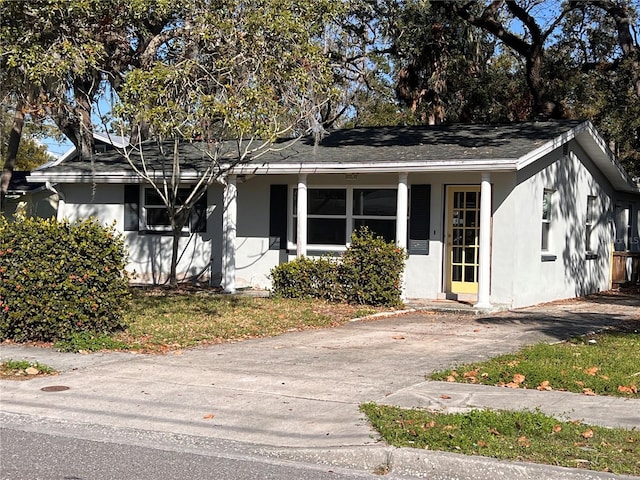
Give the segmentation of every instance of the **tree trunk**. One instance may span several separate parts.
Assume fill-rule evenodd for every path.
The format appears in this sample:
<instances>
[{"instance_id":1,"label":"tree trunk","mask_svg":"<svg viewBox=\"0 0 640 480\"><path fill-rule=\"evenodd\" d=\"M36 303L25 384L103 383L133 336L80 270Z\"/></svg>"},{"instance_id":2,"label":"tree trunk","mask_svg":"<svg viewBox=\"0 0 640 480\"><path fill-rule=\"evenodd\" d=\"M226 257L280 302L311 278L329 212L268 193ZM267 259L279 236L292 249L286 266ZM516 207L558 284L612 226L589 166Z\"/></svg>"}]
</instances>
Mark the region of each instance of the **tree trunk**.
<instances>
[{"instance_id":1,"label":"tree trunk","mask_svg":"<svg viewBox=\"0 0 640 480\"><path fill-rule=\"evenodd\" d=\"M177 268L179 245L179 241L181 237L182 229L176 229L175 226L172 230L172 252L170 269L169 282L170 287L177 287Z\"/></svg>"},{"instance_id":2,"label":"tree trunk","mask_svg":"<svg viewBox=\"0 0 640 480\"><path fill-rule=\"evenodd\" d=\"M13 128L11 129L8 141L7 156L4 162L2 173L0 177L0 211L4 210L5 197L7 193L9 185L15 166L23 128L25 117L23 109L23 104L20 100L16 106L13 123Z\"/></svg>"}]
</instances>

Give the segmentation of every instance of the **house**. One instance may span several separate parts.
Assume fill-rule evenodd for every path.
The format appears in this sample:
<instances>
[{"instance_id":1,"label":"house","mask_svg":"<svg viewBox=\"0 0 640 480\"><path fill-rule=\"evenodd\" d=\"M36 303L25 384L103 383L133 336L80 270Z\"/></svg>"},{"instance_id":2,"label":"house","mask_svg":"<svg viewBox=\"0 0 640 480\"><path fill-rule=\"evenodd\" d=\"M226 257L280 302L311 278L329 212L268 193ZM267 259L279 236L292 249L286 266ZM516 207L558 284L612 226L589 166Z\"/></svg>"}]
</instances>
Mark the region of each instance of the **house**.
<instances>
[{"instance_id":1,"label":"house","mask_svg":"<svg viewBox=\"0 0 640 480\"><path fill-rule=\"evenodd\" d=\"M406 299L454 299L470 301L480 307L495 305L518 307L610 289L613 250L639 251L640 190L637 183L628 177L590 122L553 121L498 125L462 125L427 127L360 128L330 132L318 145L305 138L286 148L277 148L255 160L238 165L213 184L196 207L180 241L179 271L182 278L208 279L230 291L243 287L270 287L269 272L276 265L300 256L343 252L354 228L365 225L408 251L403 289ZM169 270L171 240L160 212L160 201L117 151L97 154L93 164L70 158L51 167L32 172L28 181L53 183L65 199L57 216L73 219L94 216L106 223L114 222L126 238L130 251L129 268L137 273L138 282L163 283ZM194 183L204 157L195 144L183 144L182 183ZM157 148L149 145L147 159L159 161Z\"/></svg>"}]
</instances>

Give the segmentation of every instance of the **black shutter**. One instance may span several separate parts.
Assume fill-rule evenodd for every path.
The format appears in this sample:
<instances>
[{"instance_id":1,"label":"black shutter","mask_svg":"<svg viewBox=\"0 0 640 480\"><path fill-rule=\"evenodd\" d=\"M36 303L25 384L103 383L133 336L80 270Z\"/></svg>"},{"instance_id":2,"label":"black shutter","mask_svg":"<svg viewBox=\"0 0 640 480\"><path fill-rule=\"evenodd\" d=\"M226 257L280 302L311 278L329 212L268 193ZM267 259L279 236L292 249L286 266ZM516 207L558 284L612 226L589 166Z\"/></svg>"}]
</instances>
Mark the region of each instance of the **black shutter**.
<instances>
[{"instance_id":1,"label":"black shutter","mask_svg":"<svg viewBox=\"0 0 640 480\"><path fill-rule=\"evenodd\" d=\"M270 249L276 250L279 249L286 249L287 241L287 211L288 189L288 185L270 185L270 208L269 225Z\"/></svg>"},{"instance_id":2,"label":"black shutter","mask_svg":"<svg viewBox=\"0 0 640 480\"><path fill-rule=\"evenodd\" d=\"M192 208L190 215L190 231L193 233L202 233L206 232L207 222L207 192L206 189L201 198L196 202Z\"/></svg>"},{"instance_id":3,"label":"black shutter","mask_svg":"<svg viewBox=\"0 0 640 480\"><path fill-rule=\"evenodd\" d=\"M140 185L124 185L124 231L139 231L140 203Z\"/></svg>"},{"instance_id":4,"label":"black shutter","mask_svg":"<svg viewBox=\"0 0 640 480\"><path fill-rule=\"evenodd\" d=\"M409 236L408 248L409 254L423 254L425 255L429 253L430 210L431 189L429 185L411 185L410 190Z\"/></svg>"}]
</instances>

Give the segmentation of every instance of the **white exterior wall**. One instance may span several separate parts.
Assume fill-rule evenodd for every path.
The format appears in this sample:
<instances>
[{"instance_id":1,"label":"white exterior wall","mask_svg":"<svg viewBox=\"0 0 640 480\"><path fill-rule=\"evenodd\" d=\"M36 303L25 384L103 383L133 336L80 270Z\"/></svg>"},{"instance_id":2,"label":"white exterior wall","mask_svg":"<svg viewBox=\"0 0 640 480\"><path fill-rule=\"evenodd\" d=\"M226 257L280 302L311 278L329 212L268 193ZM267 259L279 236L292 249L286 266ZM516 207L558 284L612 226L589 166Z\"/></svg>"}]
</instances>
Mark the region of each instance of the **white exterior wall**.
<instances>
[{"instance_id":1,"label":"white exterior wall","mask_svg":"<svg viewBox=\"0 0 640 480\"><path fill-rule=\"evenodd\" d=\"M134 273L133 282L142 283L164 283L170 270L172 238L169 234L142 233L135 231L124 231L124 185L98 184L94 187L89 184L67 184L59 186L58 190L62 192L65 198L63 217L72 220L95 217L103 224L115 224L115 228L124 235L129 253L128 271ZM212 244L219 250L221 239L219 228L221 224L221 209L210 207L211 213L207 221L207 233L191 233L179 240L179 259L177 271L179 279L196 277L207 281L213 272L215 283L217 275L219 282L220 256L215 254L216 248L212 257ZM220 205L222 187L215 185L208 190L208 205Z\"/></svg>"},{"instance_id":2,"label":"white exterior wall","mask_svg":"<svg viewBox=\"0 0 640 480\"><path fill-rule=\"evenodd\" d=\"M517 307L584 295L609 288L611 246L613 241L611 221L612 201L612 190L608 182L593 165L575 142L571 142L571 148L566 156L558 149L536 163L536 169L526 168L518 173L518 184L504 205L506 218L511 217L515 237L513 245L513 290L510 306ZM551 226L548 252L541 251L542 222L542 199L545 188L552 190ZM585 232L587 199L590 195L596 197L596 219L592 235L595 258L587 259Z\"/></svg>"},{"instance_id":3,"label":"white exterior wall","mask_svg":"<svg viewBox=\"0 0 640 480\"><path fill-rule=\"evenodd\" d=\"M246 287L269 288L271 283L268 277L271 269L280 263L286 261L286 255L281 254L280 250L269 250L270 184L286 183L282 177L262 176L240 178L237 183L238 195L238 205L236 251L236 288L242 288ZM292 181L293 177L289 177L286 181Z\"/></svg>"}]
</instances>

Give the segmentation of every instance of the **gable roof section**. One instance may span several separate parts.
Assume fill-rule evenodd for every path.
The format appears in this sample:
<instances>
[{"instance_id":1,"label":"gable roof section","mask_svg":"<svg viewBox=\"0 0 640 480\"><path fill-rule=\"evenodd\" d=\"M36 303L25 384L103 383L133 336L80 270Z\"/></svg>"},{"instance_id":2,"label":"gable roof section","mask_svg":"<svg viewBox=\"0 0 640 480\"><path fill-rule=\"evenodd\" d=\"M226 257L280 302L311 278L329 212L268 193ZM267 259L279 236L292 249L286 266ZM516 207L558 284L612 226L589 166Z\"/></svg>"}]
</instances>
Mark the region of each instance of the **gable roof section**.
<instances>
[{"instance_id":1,"label":"gable roof section","mask_svg":"<svg viewBox=\"0 0 640 480\"><path fill-rule=\"evenodd\" d=\"M631 181L609 150L590 122L568 121L550 121L495 125L464 125L360 128L332 131L316 145L312 138L303 138L287 146L285 142L275 144L271 150L258 158L236 166L233 171L240 174L354 173L411 172L474 171L518 171L574 138L609 179L616 189L637 192L639 187ZM122 154L115 152L97 154L93 163L70 159L50 168L31 173L30 181L75 182L139 182L137 176ZM195 142L181 144L181 155L186 160L181 167L185 182L197 178L197 172L204 170L211 160L202 150L206 144ZM155 142L149 142L145 147L145 159L150 169L162 170L162 157ZM222 164L234 159L233 151L230 147L221 157Z\"/></svg>"}]
</instances>

